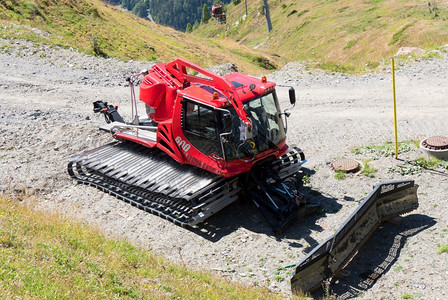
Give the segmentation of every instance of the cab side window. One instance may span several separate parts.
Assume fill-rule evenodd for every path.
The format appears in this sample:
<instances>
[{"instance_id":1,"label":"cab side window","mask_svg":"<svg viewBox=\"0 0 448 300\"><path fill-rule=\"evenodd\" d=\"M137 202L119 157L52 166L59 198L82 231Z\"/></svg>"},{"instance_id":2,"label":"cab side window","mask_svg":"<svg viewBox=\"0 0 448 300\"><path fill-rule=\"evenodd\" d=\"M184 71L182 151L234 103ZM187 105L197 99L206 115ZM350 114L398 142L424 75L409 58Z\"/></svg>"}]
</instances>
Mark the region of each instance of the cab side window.
<instances>
[{"instance_id":1,"label":"cab side window","mask_svg":"<svg viewBox=\"0 0 448 300\"><path fill-rule=\"evenodd\" d=\"M184 134L187 139L193 146L206 155L209 155L213 153L221 156L221 146L219 139L217 124L218 124L215 112L214 110L208 107L192 101L184 99L183 108L183 126L182 126Z\"/></svg>"}]
</instances>

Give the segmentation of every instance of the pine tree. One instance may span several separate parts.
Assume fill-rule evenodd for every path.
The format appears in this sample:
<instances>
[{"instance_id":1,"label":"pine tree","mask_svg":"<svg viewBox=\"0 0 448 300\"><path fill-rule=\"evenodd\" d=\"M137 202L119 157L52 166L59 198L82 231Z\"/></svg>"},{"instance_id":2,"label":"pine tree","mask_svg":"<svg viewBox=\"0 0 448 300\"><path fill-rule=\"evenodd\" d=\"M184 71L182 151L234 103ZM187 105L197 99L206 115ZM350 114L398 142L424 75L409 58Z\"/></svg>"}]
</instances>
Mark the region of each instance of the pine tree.
<instances>
[{"instance_id":1,"label":"pine tree","mask_svg":"<svg viewBox=\"0 0 448 300\"><path fill-rule=\"evenodd\" d=\"M191 23L187 23L187 24L185 32L188 33L192 32L192 28L193 30Z\"/></svg>"},{"instance_id":2,"label":"pine tree","mask_svg":"<svg viewBox=\"0 0 448 300\"><path fill-rule=\"evenodd\" d=\"M205 23L204 24L208 22L211 17L212 17L210 12L207 6L207 4L204 4L202 10L202 14L201 23Z\"/></svg>"},{"instance_id":3,"label":"pine tree","mask_svg":"<svg viewBox=\"0 0 448 300\"><path fill-rule=\"evenodd\" d=\"M196 20L194 24L193 23L192 31L196 30L198 28L199 24L200 23Z\"/></svg>"},{"instance_id":4,"label":"pine tree","mask_svg":"<svg viewBox=\"0 0 448 300\"><path fill-rule=\"evenodd\" d=\"M122 0L122 2L121 6L126 9L127 9L128 5L129 7L130 0Z\"/></svg>"},{"instance_id":5,"label":"pine tree","mask_svg":"<svg viewBox=\"0 0 448 300\"><path fill-rule=\"evenodd\" d=\"M147 18L148 16L147 8L145 6L143 2L137 2L132 11L132 13L142 18Z\"/></svg>"}]
</instances>

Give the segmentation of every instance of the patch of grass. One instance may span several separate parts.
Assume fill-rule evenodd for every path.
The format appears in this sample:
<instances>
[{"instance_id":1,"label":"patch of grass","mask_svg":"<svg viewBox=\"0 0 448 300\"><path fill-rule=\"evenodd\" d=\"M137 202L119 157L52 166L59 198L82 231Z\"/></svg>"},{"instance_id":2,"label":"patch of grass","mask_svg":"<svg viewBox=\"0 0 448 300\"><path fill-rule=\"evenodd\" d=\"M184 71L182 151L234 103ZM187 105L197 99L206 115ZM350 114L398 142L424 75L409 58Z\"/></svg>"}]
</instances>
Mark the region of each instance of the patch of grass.
<instances>
[{"instance_id":1,"label":"patch of grass","mask_svg":"<svg viewBox=\"0 0 448 300\"><path fill-rule=\"evenodd\" d=\"M268 59L264 57L260 56L255 56L252 60L252 62L256 64L258 66L266 70L275 70L276 68L275 64L274 64Z\"/></svg>"},{"instance_id":2,"label":"patch of grass","mask_svg":"<svg viewBox=\"0 0 448 300\"><path fill-rule=\"evenodd\" d=\"M390 167L388 170L389 173L397 173L401 175L412 175L419 174L422 172L422 168L418 166L411 166L409 167Z\"/></svg>"},{"instance_id":3,"label":"patch of grass","mask_svg":"<svg viewBox=\"0 0 448 300\"><path fill-rule=\"evenodd\" d=\"M403 269L404 268L400 265L397 265L394 269L395 271L399 271Z\"/></svg>"},{"instance_id":4,"label":"patch of grass","mask_svg":"<svg viewBox=\"0 0 448 300\"><path fill-rule=\"evenodd\" d=\"M371 145L359 147L352 150L352 153L359 155L363 154L363 156L367 154L371 156L370 158L374 160L378 159L380 157L387 157L395 155L395 143L391 142L392 141L388 141L380 145ZM398 154L402 153L409 152L414 150L412 146L414 144L410 141L398 142Z\"/></svg>"},{"instance_id":5,"label":"patch of grass","mask_svg":"<svg viewBox=\"0 0 448 300\"><path fill-rule=\"evenodd\" d=\"M374 167L369 164L369 160L365 160L364 162L363 160L363 166L362 171L361 173L365 176L370 178L374 178L377 171Z\"/></svg>"},{"instance_id":6,"label":"patch of grass","mask_svg":"<svg viewBox=\"0 0 448 300\"><path fill-rule=\"evenodd\" d=\"M337 10L338 13L342 13L351 7L347 6L343 6L345 7L339 8Z\"/></svg>"},{"instance_id":7,"label":"patch of grass","mask_svg":"<svg viewBox=\"0 0 448 300\"><path fill-rule=\"evenodd\" d=\"M448 244L443 244L445 245L437 245L438 247L438 254L447 253L448 255Z\"/></svg>"},{"instance_id":8,"label":"patch of grass","mask_svg":"<svg viewBox=\"0 0 448 300\"><path fill-rule=\"evenodd\" d=\"M283 277L280 275L275 275L274 278L275 281L280 282L284 281L284 277Z\"/></svg>"},{"instance_id":9,"label":"patch of grass","mask_svg":"<svg viewBox=\"0 0 448 300\"><path fill-rule=\"evenodd\" d=\"M342 171L336 171L334 175L334 178L338 180L342 180L346 178L346 172Z\"/></svg>"},{"instance_id":10,"label":"patch of grass","mask_svg":"<svg viewBox=\"0 0 448 300\"><path fill-rule=\"evenodd\" d=\"M302 182L303 184L307 184L310 183L310 177L308 175L304 175L302 178Z\"/></svg>"},{"instance_id":11,"label":"patch of grass","mask_svg":"<svg viewBox=\"0 0 448 300\"><path fill-rule=\"evenodd\" d=\"M99 36L95 34L91 34L90 36L89 34L89 41L92 48L93 54L96 56L107 57L107 55L104 51L104 42Z\"/></svg>"},{"instance_id":12,"label":"patch of grass","mask_svg":"<svg viewBox=\"0 0 448 300\"><path fill-rule=\"evenodd\" d=\"M287 17L291 17L290 16L297 13L297 10L293 9L292 11L288 13Z\"/></svg>"},{"instance_id":13,"label":"patch of grass","mask_svg":"<svg viewBox=\"0 0 448 300\"><path fill-rule=\"evenodd\" d=\"M26 207L19 202L0 199L0 298L11 299L33 298L38 299L103 299L126 298L149 299L169 298L214 299L237 298L253 299L258 298L281 298L264 288L248 287L213 277L210 273L203 271L194 271L170 262L154 254L149 250L137 248L127 241L107 238L96 230L46 212L38 212Z\"/></svg>"},{"instance_id":14,"label":"patch of grass","mask_svg":"<svg viewBox=\"0 0 448 300\"><path fill-rule=\"evenodd\" d=\"M411 175L420 174L423 170L428 169L438 169L436 168L448 169L448 161L440 160L434 157L420 157L411 162L406 162L406 166L394 167L390 167L389 172L393 173L397 173L403 175Z\"/></svg>"},{"instance_id":15,"label":"patch of grass","mask_svg":"<svg viewBox=\"0 0 448 300\"><path fill-rule=\"evenodd\" d=\"M414 299L413 295L411 294L405 294L400 297L403 299Z\"/></svg>"},{"instance_id":16,"label":"patch of grass","mask_svg":"<svg viewBox=\"0 0 448 300\"><path fill-rule=\"evenodd\" d=\"M297 17L300 17L310 11L308 9L304 9L306 10L303 10L297 14Z\"/></svg>"},{"instance_id":17,"label":"patch of grass","mask_svg":"<svg viewBox=\"0 0 448 300\"><path fill-rule=\"evenodd\" d=\"M421 157L414 160L414 164L421 167L421 168L428 169L443 168L447 168L448 170L448 162L446 161L440 160L435 157L432 156L428 158L424 157Z\"/></svg>"},{"instance_id":18,"label":"patch of grass","mask_svg":"<svg viewBox=\"0 0 448 300\"><path fill-rule=\"evenodd\" d=\"M353 72L354 69L351 67L347 65L338 63L336 62L327 62L323 63L318 63L317 66L322 69L330 72L347 73Z\"/></svg>"},{"instance_id":19,"label":"patch of grass","mask_svg":"<svg viewBox=\"0 0 448 300\"><path fill-rule=\"evenodd\" d=\"M425 59L442 58L443 56L441 52L437 51L429 51L424 54L422 58Z\"/></svg>"},{"instance_id":20,"label":"patch of grass","mask_svg":"<svg viewBox=\"0 0 448 300\"><path fill-rule=\"evenodd\" d=\"M394 34L390 42L389 41L389 46L392 45L396 44L398 42L403 39L403 34L406 30L407 29L412 26L412 24L408 24L403 27L397 32Z\"/></svg>"},{"instance_id":21,"label":"patch of grass","mask_svg":"<svg viewBox=\"0 0 448 300\"><path fill-rule=\"evenodd\" d=\"M366 66L370 69L374 69L378 67L379 66L379 62L369 61L366 64Z\"/></svg>"},{"instance_id":22,"label":"patch of grass","mask_svg":"<svg viewBox=\"0 0 448 300\"><path fill-rule=\"evenodd\" d=\"M305 27L310 24L310 21L306 21L304 22L300 25L301 26L296 27L296 31L299 31Z\"/></svg>"},{"instance_id":23,"label":"patch of grass","mask_svg":"<svg viewBox=\"0 0 448 300\"><path fill-rule=\"evenodd\" d=\"M431 14L433 18L438 18L439 16L439 9L436 1L428 1L428 9L430 14Z\"/></svg>"},{"instance_id":24,"label":"patch of grass","mask_svg":"<svg viewBox=\"0 0 448 300\"><path fill-rule=\"evenodd\" d=\"M357 40L355 39L356 40L352 40L348 42L344 48L345 49L349 49L351 48L356 44Z\"/></svg>"}]
</instances>

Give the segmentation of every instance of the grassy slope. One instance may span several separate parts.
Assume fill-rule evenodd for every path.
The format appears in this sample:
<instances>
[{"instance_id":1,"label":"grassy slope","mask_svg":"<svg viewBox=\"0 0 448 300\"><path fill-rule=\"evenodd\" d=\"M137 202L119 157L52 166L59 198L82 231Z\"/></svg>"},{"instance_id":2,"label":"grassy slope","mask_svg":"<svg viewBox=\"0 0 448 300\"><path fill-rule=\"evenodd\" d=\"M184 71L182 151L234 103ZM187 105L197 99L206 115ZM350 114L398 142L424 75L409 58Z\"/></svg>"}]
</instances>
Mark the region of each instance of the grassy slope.
<instances>
[{"instance_id":1,"label":"grassy slope","mask_svg":"<svg viewBox=\"0 0 448 300\"><path fill-rule=\"evenodd\" d=\"M15 201L0 199L0 298L5 299L25 298L42 299L108 299L117 298L158 299L162 298L183 299L263 299L279 298L279 296L269 293L266 288L247 287L211 276L208 272L193 271L179 265L174 264L154 255L150 251L138 248L125 241L112 240L91 228L48 213L37 212Z\"/></svg>"},{"instance_id":2,"label":"grassy slope","mask_svg":"<svg viewBox=\"0 0 448 300\"><path fill-rule=\"evenodd\" d=\"M258 73L263 69L253 62L259 55L256 50L234 43L228 43L185 34L163 26L159 26L97 0L36 0L32 1L14 0L0 1L0 37L9 38L23 38L34 41L75 48L87 53L93 53L95 47L97 53L124 59L140 59L166 61L181 57L191 60L203 66L208 66L225 62L235 63L244 72Z\"/></svg>"},{"instance_id":3,"label":"grassy slope","mask_svg":"<svg viewBox=\"0 0 448 300\"><path fill-rule=\"evenodd\" d=\"M243 22L241 18L245 13L244 1L237 6L229 5L227 15L227 25L218 25L214 22L199 27L193 34L197 36L237 40L240 44L261 50L277 61L282 62L301 60L319 62L328 68L335 68L338 63L347 70L362 69L367 64L374 67L380 61L391 57L400 47L409 46L420 47L427 50L435 48L448 43L448 5L447 1L363 0L302 0L298 1L286 0L269 0L273 29L269 35L267 33L264 15L259 13L262 9L262 0L247 0L249 12L247 17Z\"/></svg>"}]
</instances>

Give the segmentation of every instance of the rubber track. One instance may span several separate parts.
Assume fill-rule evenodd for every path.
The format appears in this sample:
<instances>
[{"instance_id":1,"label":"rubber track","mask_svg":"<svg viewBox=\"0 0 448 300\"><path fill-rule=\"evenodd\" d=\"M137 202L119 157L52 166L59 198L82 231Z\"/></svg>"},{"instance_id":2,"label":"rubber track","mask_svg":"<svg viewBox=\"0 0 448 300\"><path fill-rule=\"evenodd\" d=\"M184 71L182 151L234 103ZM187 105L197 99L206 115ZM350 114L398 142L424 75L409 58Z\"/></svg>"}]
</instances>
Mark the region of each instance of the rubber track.
<instances>
[{"instance_id":1,"label":"rubber track","mask_svg":"<svg viewBox=\"0 0 448 300\"><path fill-rule=\"evenodd\" d=\"M194 226L236 200L241 189L237 184L238 177L227 179L198 168L177 163L166 154L158 149L150 149L134 143L116 142L85 152L69 159L68 172L74 180L92 186L117 197L141 209L169 220L181 226ZM297 172L304 160L303 154L299 148L291 148L289 152L272 163L272 169L280 171L281 177L287 177L291 173Z\"/></svg>"},{"instance_id":2,"label":"rubber track","mask_svg":"<svg viewBox=\"0 0 448 300\"><path fill-rule=\"evenodd\" d=\"M181 226L190 225L195 225L237 199L237 193L241 190L236 185L237 178L226 179L197 168L182 165L174 161L159 149L151 149L132 143L119 143L115 142L83 153L70 159L68 166L68 172L72 178L79 182L96 187L127 202L139 208L167 219Z\"/></svg>"}]
</instances>

